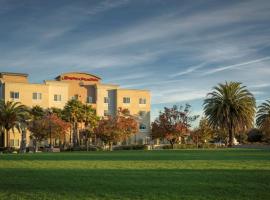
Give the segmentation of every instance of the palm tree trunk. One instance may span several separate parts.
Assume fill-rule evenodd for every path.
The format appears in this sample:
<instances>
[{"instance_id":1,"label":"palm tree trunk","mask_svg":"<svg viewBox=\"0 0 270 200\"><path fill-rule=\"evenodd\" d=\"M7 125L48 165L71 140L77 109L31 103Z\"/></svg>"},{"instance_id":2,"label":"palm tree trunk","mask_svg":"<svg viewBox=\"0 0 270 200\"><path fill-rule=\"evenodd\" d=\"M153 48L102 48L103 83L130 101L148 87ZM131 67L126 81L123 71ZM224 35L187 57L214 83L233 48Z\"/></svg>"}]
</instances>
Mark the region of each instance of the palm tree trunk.
<instances>
[{"instance_id":1,"label":"palm tree trunk","mask_svg":"<svg viewBox=\"0 0 270 200\"><path fill-rule=\"evenodd\" d=\"M229 128L229 142L228 147L232 147L233 145L233 126L231 121Z\"/></svg>"},{"instance_id":2,"label":"palm tree trunk","mask_svg":"<svg viewBox=\"0 0 270 200\"><path fill-rule=\"evenodd\" d=\"M20 153L26 153L26 132L24 129L21 134L21 140L20 149Z\"/></svg>"},{"instance_id":3,"label":"palm tree trunk","mask_svg":"<svg viewBox=\"0 0 270 200\"><path fill-rule=\"evenodd\" d=\"M10 141L9 134L9 130L6 130L6 145L9 149L10 145Z\"/></svg>"}]
</instances>

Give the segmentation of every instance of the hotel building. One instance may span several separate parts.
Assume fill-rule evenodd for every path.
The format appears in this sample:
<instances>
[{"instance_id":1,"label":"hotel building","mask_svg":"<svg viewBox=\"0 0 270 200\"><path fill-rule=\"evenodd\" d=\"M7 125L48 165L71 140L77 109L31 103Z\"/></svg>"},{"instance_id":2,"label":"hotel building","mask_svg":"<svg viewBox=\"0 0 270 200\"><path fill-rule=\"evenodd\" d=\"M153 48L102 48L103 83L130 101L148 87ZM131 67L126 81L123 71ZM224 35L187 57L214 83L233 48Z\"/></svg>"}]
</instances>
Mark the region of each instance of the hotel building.
<instances>
[{"instance_id":1,"label":"hotel building","mask_svg":"<svg viewBox=\"0 0 270 200\"><path fill-rule=\"evenodd\" d=\"M91 105L95 109L98 116L115 115L118 108L127 108L130 112L131 115L137 116L139 127L139 133L130 139L130 143L148 143L150 134L150 93L148 90L126 89L121 88L119 85L109 84L103 84L101 78L92 74L76 72L64 73L56 77L55 80L46 80L40 84L28 82L28 74L4 72L0 72L0 98L7 102L8 101L16 101L30 107L37 105L41 106L43 108L63 108L70 99L77 99L83 103ZM19 133L15 132L14 134L10 132L10 145L14 147L19 147L21 138ZM27 132L27 146L31 145L30 135ZM1 140L0 146L6 146L6 141Z\"/></svg>"}]
</instances>

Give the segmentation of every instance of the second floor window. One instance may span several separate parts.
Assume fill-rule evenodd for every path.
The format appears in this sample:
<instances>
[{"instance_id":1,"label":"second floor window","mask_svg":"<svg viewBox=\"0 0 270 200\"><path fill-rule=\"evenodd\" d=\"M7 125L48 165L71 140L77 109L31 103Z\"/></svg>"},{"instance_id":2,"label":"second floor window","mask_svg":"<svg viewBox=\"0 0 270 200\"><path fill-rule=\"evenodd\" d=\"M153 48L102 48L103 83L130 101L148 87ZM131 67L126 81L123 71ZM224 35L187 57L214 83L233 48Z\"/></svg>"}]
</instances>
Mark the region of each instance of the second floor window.
<instances>
[{"instance_id":1,"label":"second floor window","mask_svg":"<svg viewBox=\"0 0 270 200\"><path fill-rule=\"evenodd\" d=\"M61 101L61 95L57 94L55 94L54 97L54 101Z\"/></svg>"},{"instance_id":2,"label":"second floor window","mask_svg":"<svg viewBox=\"0 0 270 200\"><path fill-rule=\"evenodd\" d=\"M140 98L139 100L139 104L146 104L146 99L144 98Z\"/></svg>"},{"instance_id":3,"label":"second floor window","mask_svg":"<svg viewBox=\"0 0 270 200\"><path fill-rule=\"evenodd\" d=\"M19 92L12 92L14 91L10 92L10 98L15 99L19 99Z\"/></svg>"},{"instance_id":4,"label":"second floor window","mask_svg":"<svg viewBox=\"0 0 270 200\"><path fill-rule=\"evenodd\" d=\"M123 103L130 103L130 98L128 97L124 97L123 99Z\"/></svg>"},{"instance_id":5,"label":"second floor window","mask_svg":"<svg viewBox=\"0 0 270 200\"><path fill-rule=\"evenodd\" d=\"M42 94L37 92L34 92L32 97L34 101L35 100L41 100L42 98Z\"/></svg>"},{"instance_id":6,"label":"second floor window","mask_svg":"<svg viewBox=\"0 0 270 200\"><path fill-rule=\"evenodd\" d=\"M108 97L104 97L104 103L109 103L109 98Z\"/></svg>"}]
</instances>

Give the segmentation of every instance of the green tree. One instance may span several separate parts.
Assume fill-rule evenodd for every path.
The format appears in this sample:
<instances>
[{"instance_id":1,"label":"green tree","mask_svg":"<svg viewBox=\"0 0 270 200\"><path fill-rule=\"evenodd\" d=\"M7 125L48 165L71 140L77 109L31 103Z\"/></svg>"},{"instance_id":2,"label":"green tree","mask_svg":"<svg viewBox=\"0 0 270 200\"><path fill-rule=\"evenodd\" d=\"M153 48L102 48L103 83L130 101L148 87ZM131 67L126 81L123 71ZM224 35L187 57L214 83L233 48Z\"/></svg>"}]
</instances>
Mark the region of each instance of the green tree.
<instances>
[{"instance_id":1,"label":"green tree","mask_svg":"<svg viewBox=\"0 0 270 200\"><path fill-rule=\"evenodd\" d=\"M70 123L72 127L71 127L73 138L71 139L70 137L70 142L74 143L73 144L73 145L78 146L79 144L78 125L81 122L83 122L84 109L84 105L79 101L75 99L68 101L63 110L64 119ZM71 138L71 135L70 136Z\"/></svg>"},{"instance_id":2,"label":"green tree","mask_svg":"<svg viewBox=\"0 0 270 200\"><path fill-rule=\"evenodd\" d=\"M213 139L215 132L210 126L208 120L205 118L203 118L200 120L199 127L194 130L191 134L192 139L196 144L198 148L199 143L200 144L202 144L207 142L212 139Z\"/></svg>"},{"instance_id":3,"label":"green tree","mask_svg":"<svg viewBox=\"0 0 270 200\"><path fill-rule=\"evenodd\" d=\"M12 130L14 132L16 128L19 132L21 132L21 128L20 124L23 120L27 112L27 108L25 106L18 102L14 102L10 101L6 102L4 100L0 100L0 123L3 128L4 132L3 137L4 137L4 141L6 140L7 147L10 147L10 132Z\"/></svg>"},{"instance_id":4,"label":"green tree","mask_svg":"<svg viewBox=\"0 0 270 200\"><path fill-rule=\"evenodd\" d=\"M30 120L31 122L31 117L30 110L31 109L27 108L27 112L24 113L26 114L22 116L22 118L20 122L21 136L20 149L20 153L26 153L26 134L29 124Z\"/></svg>"},{"instance_id":5,"label":"green tree","mask_svg":"<svg viewBox=\"0 0 270 200\"><path fill-rule=\"evenodd\" d=\"M30 109L30 117L31 119L29 123L28 124L28 128L30 131L31 132L30 137L32 140L34 148L34 152L36 152L38 148L38 143L43 141L46 137L46 132L44 122L40 121L45 117L46 111L41 107L37 105Z\"/></svg>"},{"instance_id":6,"label":"green tree","mask_svg":"<svg viewBox=\"0 0 270 200\"><path fill-rule=\"evenodd\" d=\"M96 114L95 108L94 110L91 105L86 105L86 104L82 106L83 110L83 114L82 119L83 117L84 128L81 132L83 136L87 150L88 152L89 146L89 139L94 136L94 129L97 128L98 124L99 118Z\"/></svg>"},{"instance_id":7,"label":"green tree","mask_svg":"<svg viewBox=\"0 0 270 200\"><path fill-rule=\"evenodd\" d=\"M228 146L232 147L234 134L237 131L242 131L252 127L254 118L256 105L254 96L243 86L238 82L225 82L225 84L218 84L211 93L210 92L204 102L204 112L206 117L209 122L210 126L214 128L221 129L225 129L228 133L229 141Z\"/></svg>"},{"instance_id":8,"label":"green tree","mask_svg":"<svg viewBox=\"0 0 270 200\"><path fill-rule=\"evenodd\" d=\"M256 118L256 123L259 128L260 128L263 133L266 140L270 140L270 100L266 100L266 102L262 103L258 108L258 110Z\"/></svg>"}]
</instances>

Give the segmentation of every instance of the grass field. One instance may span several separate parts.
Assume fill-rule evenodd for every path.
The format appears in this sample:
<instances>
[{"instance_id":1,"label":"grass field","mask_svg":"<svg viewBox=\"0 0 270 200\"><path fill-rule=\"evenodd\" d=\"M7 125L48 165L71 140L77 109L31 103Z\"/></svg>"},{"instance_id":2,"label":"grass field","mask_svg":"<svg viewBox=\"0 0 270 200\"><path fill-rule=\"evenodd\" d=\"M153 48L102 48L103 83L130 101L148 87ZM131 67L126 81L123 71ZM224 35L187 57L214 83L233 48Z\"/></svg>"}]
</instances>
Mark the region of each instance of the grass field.
<instances>
[{"instance_id":1,"label":"grass field","mask_svg":"<svg viewBox=\"0 0 270 200\"><path fill-rule=\"evenodd\" d=\"M109 152L55 153L30 154L22 155L0 155L0 199L75 199L171 199L270 199L270 150L234 149L229 150L202 150L148 151L121 151Z\"/></svg>"}]
</instances>

